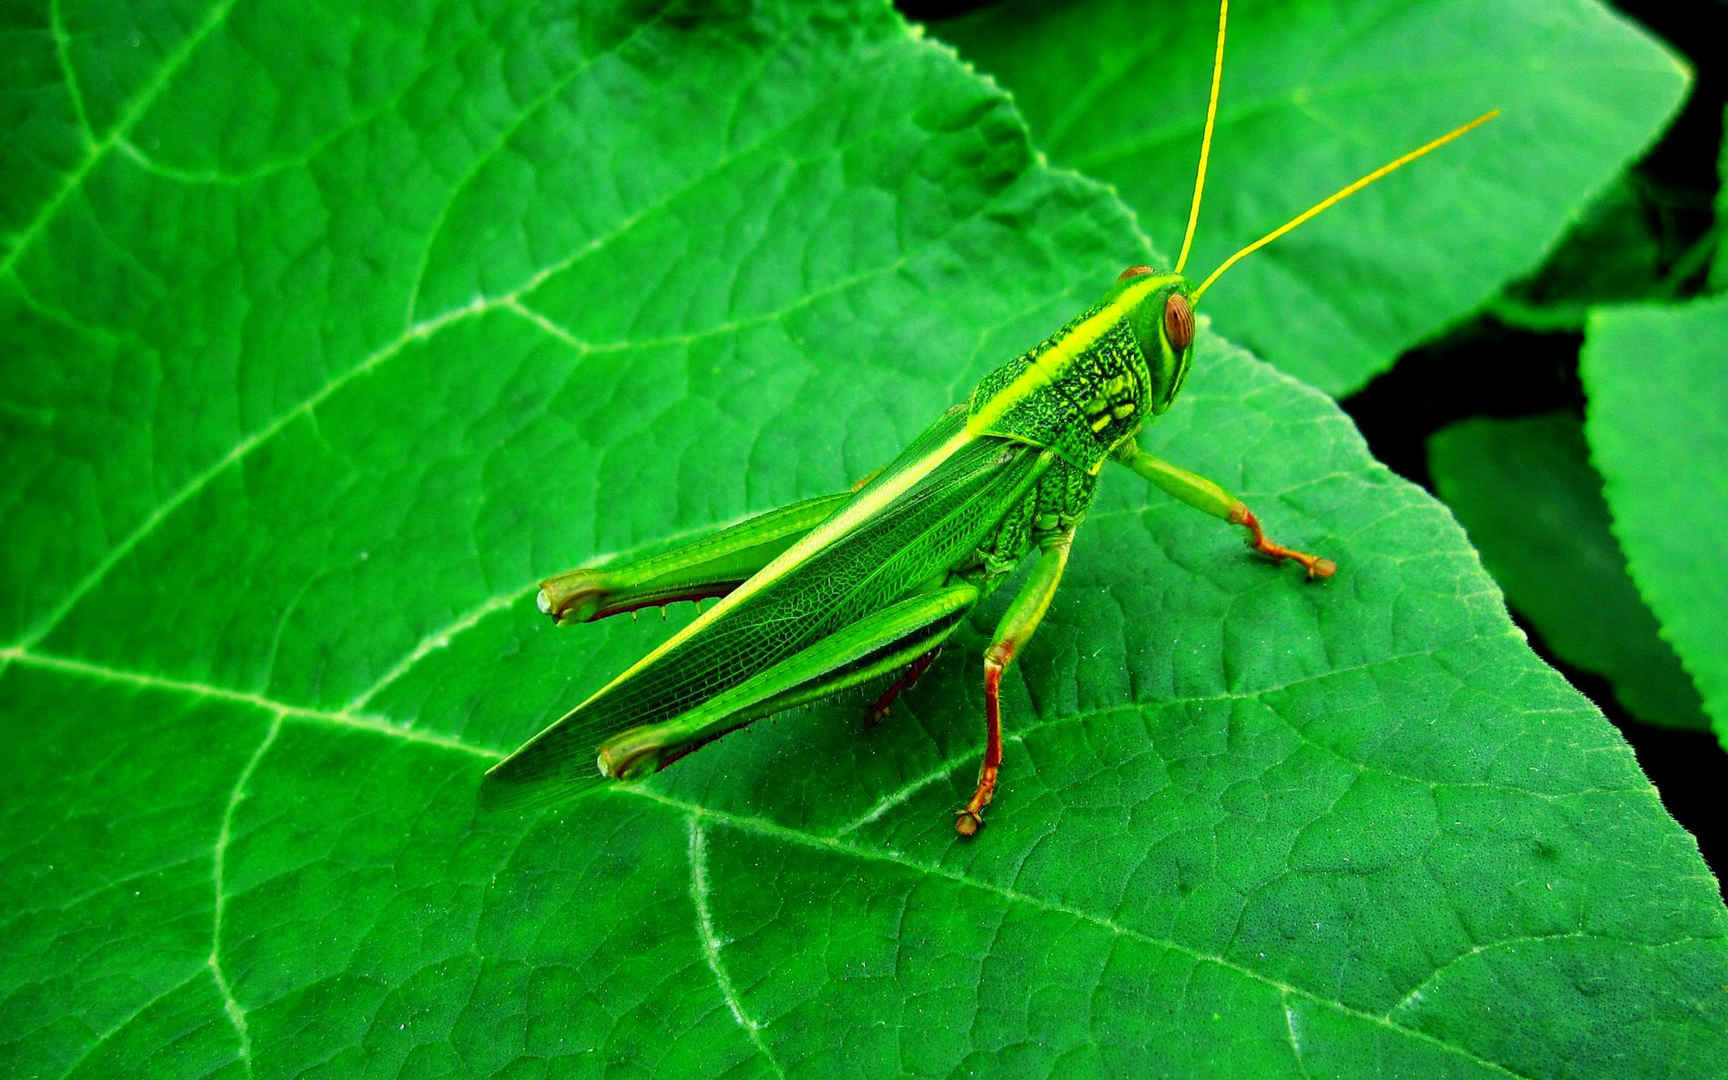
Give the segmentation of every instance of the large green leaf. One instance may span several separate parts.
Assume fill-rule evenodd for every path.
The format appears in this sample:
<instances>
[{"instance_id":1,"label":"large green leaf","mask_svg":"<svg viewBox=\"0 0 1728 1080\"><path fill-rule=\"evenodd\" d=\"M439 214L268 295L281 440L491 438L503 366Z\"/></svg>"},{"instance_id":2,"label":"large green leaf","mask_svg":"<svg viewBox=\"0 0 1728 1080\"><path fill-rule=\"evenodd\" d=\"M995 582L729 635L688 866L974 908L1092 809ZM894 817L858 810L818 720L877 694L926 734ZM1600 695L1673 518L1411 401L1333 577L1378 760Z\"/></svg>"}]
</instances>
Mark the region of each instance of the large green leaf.
<instances>
[{"instance_id":1,"label":"large green leaf","mask_svg":"<svg viewBox=\"0 0 1728 1080\"><path fill-rule=\"evenodd\" d=\"M1595 195L1658 134L1685 94L1689 78L1683 61L1626 21L1590 0L1458 0L1420 4L1391 0L1349 3L1308 1L1237 6L1232 14L1211 168L1190 266L1203 275L1234 251L1335 189L1426 140L1494 107L1504 111L1493 123L1392 179L1383 181L1234 268L1206 300L1223 331L1286 370L1338 395L1358 388L1405 349L1466 316L1510 280L1534 268ZM939 33L1011 90L1051 159L1113 183L1165 249L1174 250L1188 214L1219 14L1214 0L1151 7L1128 0L1093 0L1065 6L1018 0L939 27Z\"/></svg>"},{"instance_id":2,"label":"large green leaf","mask_svg":"<svg viewBox=\"0 0 1728 1080\"><path fill-rule=\"evenodd\" d=\"M1506 420L1477 417L1445 428L1430 440L1430 467L1438 492L1459 517L1509 601L1533 623L1557 655L1567 663L1608 677L1621 704L1642 721L1662 725L1709 729L1696 691L1627 574L1626 562L1612 534L1600 476L1591 468L1580 422L1571 415L1553 414Z\"/></svg>"},{"instance_id":3,"label":"large green leaf","mask_svg":"<svg viewBox=\"0 0 1728 1080\"><path fill-rule=\"evenodd\" d=\"M504 4L332 14L251 5L155 14L142 26L98 10L20 36L48 71L22 153L4 281L8 525L0 683L6 750L0 1070L15 1075L440 1075L1049 1072L1341 1075L1705 1075L1719 1062L1728 1020L1728 918L1696 853L1602 717L1527 651L1450 516L1372 460L1328 401L1208 335L1189 392L1146 442L1242 491L1280 536L1339 558L1339 577L1317 587L1251 559L1228 529L1112 474L1077 547L1066 588L1009 682L1006 780L984 835L962 843L951 819L978 763L980 648L1007 598L999 594L888 723L866 735L853 700L758 723L638 787L619 786L534 818L477 813L482 768L666 633L653 618L556 631L533 612L531 583L551 569L846 484L881 461L983 372L1080 308L1145 251L1120 205L1087 180L1042 168L1006 98L882 8L528 12Z\"/></svg>"},{"instance_id":4,"label":"large green leaf","mask_svg":"<svg viewBox=\"0 0 1728 1080\"><path fill-rule=\"evenodd\" d=\"M1605 496L1633 579L1698 688L1719 738L1728 746L1728 594L1719 564L1720 537L1728 532L1728 430L1723 426L1728 403L1728 373L1723 366L1723 343L1728 340L1728 298L1714 298L1685 305L1607 308L1592 313L1580 365L1589 397L1585 429L1593 460L1605 480Z\"/></svg>"}]
</instances>

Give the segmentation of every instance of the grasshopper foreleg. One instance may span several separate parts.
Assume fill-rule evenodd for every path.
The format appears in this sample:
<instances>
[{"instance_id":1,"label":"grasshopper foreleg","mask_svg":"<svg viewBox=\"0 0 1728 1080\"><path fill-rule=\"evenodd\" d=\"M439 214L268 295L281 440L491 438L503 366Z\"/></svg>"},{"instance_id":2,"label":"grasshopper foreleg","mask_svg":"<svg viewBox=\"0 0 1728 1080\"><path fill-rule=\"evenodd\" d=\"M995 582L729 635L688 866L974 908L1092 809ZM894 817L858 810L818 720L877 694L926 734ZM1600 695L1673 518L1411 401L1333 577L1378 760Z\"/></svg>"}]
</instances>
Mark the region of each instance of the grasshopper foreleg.
<instances>
[{"instance_id":1,"label":"grasshopper foreleg","mask_svg":"<svg viewBox=\"0 0 1728 1080\"><path fill-rule=\"evenodd\" d=\"M1030 578L1015 598L999 624L984 659L986 746L975 791L969 803L957 812L956 829L963 836L974 836L983 825L982 810L992 801L999 774L1002 752L1000 727L999 688L1001 675L1036 629L1055 595L1068 558L1074 534L1072 528L1045 539Z\"/></svg>"},{"instance_id":2,"label":"grasshopper foreleg","mask_svg":"<svg viewBox=\"0 0 1728 1080\"><path fill-rule=\"evenodd\" d=\"M1275 561L1289 559L1303 566L1309 579L1330 577L1336 572L1336 564L1331 560L1283 546L1268 538L1255 515L1243 502L1211 480L1145 452L1129 441L1115 452L1116 458L1172 496L1209 514L1249 530L1249 547Z\"/></svg>"}]
</instances>

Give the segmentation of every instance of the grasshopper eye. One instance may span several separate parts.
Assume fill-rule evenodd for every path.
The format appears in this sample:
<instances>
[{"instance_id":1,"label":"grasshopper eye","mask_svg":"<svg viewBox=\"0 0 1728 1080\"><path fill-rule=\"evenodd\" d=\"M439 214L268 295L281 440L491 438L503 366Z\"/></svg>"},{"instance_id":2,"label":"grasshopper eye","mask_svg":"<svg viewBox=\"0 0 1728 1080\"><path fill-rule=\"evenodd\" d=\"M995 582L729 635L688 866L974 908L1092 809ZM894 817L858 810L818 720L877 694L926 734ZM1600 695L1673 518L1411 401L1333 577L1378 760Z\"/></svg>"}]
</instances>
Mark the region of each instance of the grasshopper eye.
<instances>
[{"instance_id":1,"label":"grasshopper eye","mask_svg":"<svg viewBox=\"0 0 1728 1080\"><path fill-rule=\"evenodd\" d=\"M1126 269L1118 276L1118 282L1124 281L1156 272L1153 267L1142 265L1136 265Z\"/></svg>"},{"instance_id":2,"label":"grasshopper eye","mask_svg":"<svg viewBox=\"0 0 1728 1080\"><path fill-rule=\"evenodd\" d=\"M1167 297L1164 314L1164 325L1165 333L1172 347L1179 352L1187 349L1193 341L1195 326L1194 317L1191 305L1185 296L1173 292Z\"/></svg>"}]
</instances>

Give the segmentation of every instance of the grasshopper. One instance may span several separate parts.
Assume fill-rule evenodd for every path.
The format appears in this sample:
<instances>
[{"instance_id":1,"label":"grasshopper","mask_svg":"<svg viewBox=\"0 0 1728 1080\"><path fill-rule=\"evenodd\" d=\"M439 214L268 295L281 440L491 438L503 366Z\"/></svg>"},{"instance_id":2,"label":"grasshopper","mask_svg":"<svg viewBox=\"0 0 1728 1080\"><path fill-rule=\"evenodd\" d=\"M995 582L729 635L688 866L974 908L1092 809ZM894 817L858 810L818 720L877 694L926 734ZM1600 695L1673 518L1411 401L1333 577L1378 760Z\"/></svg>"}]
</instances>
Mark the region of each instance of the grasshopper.
<instances>
[{"instance_id":1,"label":"grasshopper","mask_svg":"<svg viewBox=\"0 0 1728 1080\"><path fill-rule=\"evenodd\" d=\"M873 721L923 672L945 640L1027 555L1036 551L1036 564L995 630L984 656L985 747L975 791L954 821L961 836L976 835L996 789L1002 758L999 687L1003 673L1030 639L1054 597L1104 464L1115 461L1186 504L1247 530L1248 546L1274 562L1294 561L1311 581L1333 575L1334 562L1272 541L1247 505L1211 480L1143 451L1134 440L1142 426L1167 410L1181 390L1193 356L1196 303L1223 272L1243 257L1376 180L1493 117L1492 111L1371 172L1226 259L1196 287L1183 274L1197 221L1217 106L1228 3L1221 6L1209 104L1186 235L1173 271L1130 266L1096 303L1047 338L981 379L967 400L945 410L892 461L850 490L773 509L652 556L558 574L541 583L537 606L561 626L652 606L718 597L718 603L488 771L485 799L495 805L544 804L607 781L644 778L710 741L774 712L900 673L869 711Z\"/></svg>"}]
</instances>

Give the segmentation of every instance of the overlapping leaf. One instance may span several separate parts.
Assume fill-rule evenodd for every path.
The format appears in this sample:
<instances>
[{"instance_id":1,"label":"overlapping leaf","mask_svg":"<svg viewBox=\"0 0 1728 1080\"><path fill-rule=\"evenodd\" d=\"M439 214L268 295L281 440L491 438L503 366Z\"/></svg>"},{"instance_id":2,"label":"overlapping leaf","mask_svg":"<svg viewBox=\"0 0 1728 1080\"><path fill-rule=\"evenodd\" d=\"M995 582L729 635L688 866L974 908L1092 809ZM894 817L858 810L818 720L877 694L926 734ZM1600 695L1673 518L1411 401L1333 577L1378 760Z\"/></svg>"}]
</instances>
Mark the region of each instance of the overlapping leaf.
<instances>
[{"instance_id":1,"label":"overlapping leaf","mask_svg":"<svg viewBox=\"0 0 1728 1080\"><path fill-rule=\"evenodd\" d=\"M1499 585L1565 662L1608 677L1622 706L1645 723L1708 729L1698 695L1628 575L1625 560L1612 534L1600 476L1591 468L1580 422L1568 415L1552 414L1514 420L1474 419L1445 428L1430 441L1430 466L1439 494L1459 516Z\"/></svg>"},{"instance_id":2,"label":"overlapping leaf","mask_svg":"<svg viewBox=\"0 0 1728 1080\"><path fill-rule=\"evenodd\" d=\"M1499 322L1534 332L1581 331L1591 306L1667 297L1671 292L1661 273L1662 244L1648 205L1630 179L1624 176L1588 206L1577 223L1571 227L1537 274L1514 285L1493 301L1489 309Z\"/></svg>"},{"instance_id":3,"label":"overlapping leaf","mask_svg":"<svg viewBox=\"0 0 1728 1080\"><path fill-rule=\"evenodd\" d=\"M1604 478L1607 501L1634 580L1695 683L1718 736L1728 745L1728 664L1722 645L1728 634L1728 594L1716 564L1714 536L1728 525L1728 484L1720 466L1728 457L1724 420L1728 410L1728 376L1721 365L1723 342L1728 339L1728 299L1714 298L1685 305L1608 308L1592 313L1581 365L1589 397L1586 426L1592 457Z\"/></svg>"},{"instance_id":4,"label":"overlapping leaf","mask_svg":"<svg viewBox=\"0 0 1728 1080\"><path fill-rule=\"evenodd\" d=\"M481 769L666 632L655 619L556 631L533 614L529 585L548 570L844 484L871 469L986 369L1047 331L1146 253L1119 205L1089 181L1041 168L1007 99L879 7L524 11L505 4L319 16L268 7L167 8L139 26L104 11L41 17L36 99L0 288L9 343L2 713L6 730L0 1062L17 1075L436 1075L936 1072L1405 1075L1706 1074L1721 1058L1728 922L1689 837L1668 818L1618 735L1517 640L1493 588L1445 511L1373 463L1331 404L1209 335L1187 394L1146 443L1244 492L1279 533L1339 559L1340 577L1318 588L1251 560L1220 526L1112 475L1076 549L1067 587L1010 682L1008 774L989 828L976 844L955 838L949 812L976 767L979 629L969 630L890 722L866 736L851 701L764 721L657 777L527 819L476 814Z\"/></svg>"}]
</instances>

